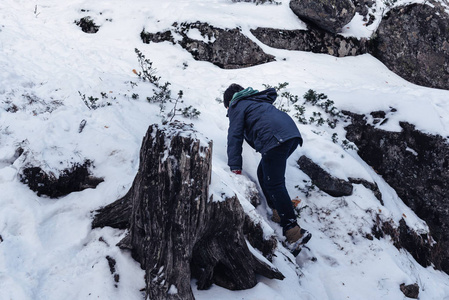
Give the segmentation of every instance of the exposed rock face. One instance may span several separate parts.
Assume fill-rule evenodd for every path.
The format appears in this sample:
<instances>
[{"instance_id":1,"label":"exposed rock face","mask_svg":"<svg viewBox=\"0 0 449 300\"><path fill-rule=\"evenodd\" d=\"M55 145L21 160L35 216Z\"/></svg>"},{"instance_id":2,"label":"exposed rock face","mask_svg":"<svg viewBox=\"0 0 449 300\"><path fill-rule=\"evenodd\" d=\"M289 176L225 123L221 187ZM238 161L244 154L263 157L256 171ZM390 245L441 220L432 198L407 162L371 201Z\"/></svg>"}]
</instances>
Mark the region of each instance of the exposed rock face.
<instances>
[{"instance_id":1,"label":"exposed rock face","mask_svg":"<svg viewBox=\"0 0 449 300\"><path fill-rule=\"evenodd\" d=\"M430 234L424 233L418 233L407 226L406 222L403 217L399 222L399 225L395 224L392 220L382 220L381 217L377 214L375 226L371 229L373 234L378 239L383 238L387 235L390 237L394 245L397 249L404 249L408 251L421 266L426 267L433 265L439 269L441 269L442 255L439 246L435 244Z\"/></svg>"},{"instance_id":2,"label":"exposed rock face","mask_svg":"<svg viewBox=\"0 0 449 300\"><path fill-rule=\"evenodd\" d=\"M300 18L306 21L308 21L319 27L332 33L337 33L341 31L342 27L351 21L355 14L355 7L351 0L347 0L290 0L290 7L295 14Z\"/></svg>"},{"instance_id":3,"label":"exposed rock face","mask_svg":"<svg viewBox=\"0 0 449 300\"><path fill-rule=\"evenodd\" d=\"M449 17L446 12L438 8L427 5L415 4L396 8L387 13L381 22L376 33L376 38L372 40L370 52L387 66L391 70L405 79L416 84L434 88L449 89Z\"/></svg>"},{"instance_id":4,"label":"exposed rock face","mask_svg":"<svg viewBox=\"0 0 449 300\"><path fill-rule=\"evenodd\" d=\"M366 21L365 26L369 26L370 25L374 22L375 18L375 17L371 12L370 14L370 9L375 7L376 6L376 2L372 0L354 0L353 2L355 6L355 12L363 16L363 20L365 23Z\"/></svg>"},{"instance_id":5,"label":"exposed rock face","mask_svg":"<svg viewBox=\"0 0 449 300\"><path fill-rule=\"evenodd\" d=\"M419 233L407 226L406 222L403 217L398 224L390 219L385 220L385 216L376 214L374 219L375 223L372 229L372 234L378 239L383 238L388 235L397 249L405 249L413 256L418 263L425 267L432 265L441 268L442 257L440 249L429 234L425 233ZM350 178L346 181L332 176L306 156L302 156L298 161L301 170L309 176L314 184L321 190L334 197L341 197L351 195L353 190L353 184L360 184L373 191L373 193L383 206L382 195L378 188L377 184L358 178ZM365 237L373 240L373 235L369 234Z\"/></svg>"},{"instance_id":6,"label":"exposed rock face","mask_svg":"<svg viewBox=\"0 0 449 300\"><path fill-rule=\"evenodd\" d=\"M309 30L289 30L266 28L258 28L251 31L257 39L269 46L275 48L288 50L309 51L315 53L320 53L327 54L338 57L353 56L363 54L367 52L367 42L365 38L360 40L350 37L345 37L331 33L315 28L309 28Z\"/></svg>"},{"instance_id":7,"label":"exposed rock face","mask_svg":"<svg viewBox=\"0 0 449 300\"><path fill-rule=\"evenodd\" d=\"M175 41L171 31L152 34L144 31L140 34L144 43L166 41L176 42L189 52L191 53L196 60L204 61L208 61L224 69L234 69L252 66L272 61L274 61L274 57L263 52L261 48L247 37L241 33L240 29L236 28L232 29L223 29L212 26L206 23L197 22L189 24L184 23L180 25L175 23L172 31L182 37L182 39ZM199 36L194 36L188 33L200 31L201 41Z\"/></svg>"},{"instance_id":8,"label":"exposed rock face","mask_svg":"<svg viewBox=\"0 0 449 300\"><path fill-rule=\"evenodd\" d=\"M353 118L353 123L346 127L348 139L356 144L359 149L359 155L381 175L389 185L393 187L401 199L421 218L426 221L434 238L439 243L442 259L441 267L445 272L449 273L449 146L447 140L440 136L426 134L416 130L414 126L405 122L399 123L402 128L402 132L390 132L379 129L367 123L363 115L348 114Z\"/></svg>"}]
</instances>

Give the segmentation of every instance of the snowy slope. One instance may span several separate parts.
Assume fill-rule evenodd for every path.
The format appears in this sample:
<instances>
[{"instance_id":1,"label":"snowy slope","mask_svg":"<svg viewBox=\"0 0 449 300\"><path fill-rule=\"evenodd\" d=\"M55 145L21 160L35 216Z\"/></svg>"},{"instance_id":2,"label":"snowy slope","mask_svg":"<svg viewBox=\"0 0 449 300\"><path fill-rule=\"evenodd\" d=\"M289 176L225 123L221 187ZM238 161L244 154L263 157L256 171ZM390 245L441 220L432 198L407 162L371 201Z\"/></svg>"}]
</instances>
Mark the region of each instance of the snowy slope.
<instances>
[{"instance_id":1,"label":"snowy slope","mask_svg":"<svg viewBox=\"0 0 449 300\"><path fill-rule=\"evenodd\" d=\"M153 95L153 85L141 81L131 70L139 68L135 47L152 61L162 81L170 81L173 93L183 90L185 103L201 111L200 118L186 121L195 123L195 128L214 142L213 167L214 189L220 189L221 182L237 193L246 211L263 219L266 232L280 233L280 228L268 220L266 206L252 207L245 195L248 189L254 188L259 155L248 147L244 148L244 175L238 178L229 172L226 162L226 138L228 123L224 107L216 101L231 82L263 90L263 84L289 83L288 91L301 97L309 88L328 95L338 108L360 113L397 108L383 129L399 130L398 122L403 120L416 124L418 130L449 136L449 92L416 86L398 77L370 55L340 58L317 54L272 49L253 39L268 53L276 56L276 62L239 70L223 70L209 63L196 61L184 50L169 43L143 44L140 39L142 29L152 32L167 29L175 22L204 21L218 27L239 27L251 38L250 29L259 26L302 30L306 27L290 10L286 0L280 5L256 5L249 3L233 3L229 0L137 0L131 1L109 0L92 1L74 0L1 0L0 8L0 299L26 300L31 299L143 299L144 273L128 253L119 250L115 245L125 233L109 228L91 230L92 211L117 199L126 193L137 171L140 143L149 125L161 121L158 104L149 104L144 98ZM300 225L314 233L308 251L303 251L295 265L289 261L294 259L280 246L273 263L287 277L282 281L261 278L258 286L246 291L231 291L215 286L206 291L199 291L192 285L196 299L314 299L318 300L363 299L404 299L398 285L419 283L421 299L449 299L449 276L431 268L423 268L406 252L397 250L388 239L368 240L363 235L370 233L375 212L395 221L406 215L407 225L425 233L427 227L398 197L392 189L351 150L347 151L332 141L329 128L298 124L306 142L292 155L287 172L287 182L290 195L302 199ZM30 162L56 174L64 168L87 158L94 162L93 174L105 180L96 188L74 193L59 199L40 198L18 179L19 170ZM363 186L356 186L353 196L336 199L314 190L309 197L295 186L306 187L308 177L297 168L295 161L304 153L332 174L341 178L358 177L377 183L384 197L385 207ZM375 29L376 23L367 29L357 16L345 30L344 35L369 36ZM85 34L73 21L90 15L101 28L96 34ZM120 276L118 283L113 280L106 255L117 260L116 271ZM90 110L83 101L83 96L97 98L102 107ZM17 160L16 150L20 146L26 153ZM87 124L80 134L80 124L84 119ZM342 124L336 129L343 138ZM309 254L316 256L317 261L310 261Z\"/></svg>"}]
</instances>

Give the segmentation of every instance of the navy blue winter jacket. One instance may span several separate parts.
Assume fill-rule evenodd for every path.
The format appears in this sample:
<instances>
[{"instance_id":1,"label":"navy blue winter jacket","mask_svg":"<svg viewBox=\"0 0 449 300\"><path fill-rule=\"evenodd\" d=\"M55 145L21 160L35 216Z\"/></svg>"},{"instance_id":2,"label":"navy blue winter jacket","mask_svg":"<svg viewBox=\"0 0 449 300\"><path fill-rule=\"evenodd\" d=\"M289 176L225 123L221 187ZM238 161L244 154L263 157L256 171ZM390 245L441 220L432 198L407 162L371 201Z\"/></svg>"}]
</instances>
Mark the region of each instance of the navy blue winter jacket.
<instances>
[{"instance_id":1,"label":"navy blue winter jacket","mask_svg":"<svg viewBox=\"0 0 449 300\"><path fill-rule=\"evenodd\" d=\"M242 170L242 146L244 138L257 152L264 153L289 139L300 137L300 145L302 145L302 140L301 135L296 125L289 115L279 110L271 104L277 99L277 94L275 88L270 88L266 90L231 102L228 113L230 123L228 131L228 146L227 150L228 158L228 164L231 170Z\"/></svg>"}]
</instances>

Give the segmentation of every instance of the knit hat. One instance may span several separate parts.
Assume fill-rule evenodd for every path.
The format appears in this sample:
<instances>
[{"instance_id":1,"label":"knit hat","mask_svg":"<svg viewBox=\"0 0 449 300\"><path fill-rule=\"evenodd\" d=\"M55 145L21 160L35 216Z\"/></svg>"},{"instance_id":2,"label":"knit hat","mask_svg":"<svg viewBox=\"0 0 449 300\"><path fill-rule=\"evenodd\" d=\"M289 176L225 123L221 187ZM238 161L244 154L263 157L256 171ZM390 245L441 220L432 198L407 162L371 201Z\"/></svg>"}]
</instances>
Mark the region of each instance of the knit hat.
<instances>
[{"instance_id":1,"label":"knit hat","mask_svg":"<svg viewBox=\"0 0 449 300\"><path fill-rule=\"evenodd\" d=\"M231 101L235 93L236 93L241 91L245 89L241 86L237 84L233 83L228 87L224 93L223 97L224 103L225 108L228 108Z\"/></svg>"}]
</instances>

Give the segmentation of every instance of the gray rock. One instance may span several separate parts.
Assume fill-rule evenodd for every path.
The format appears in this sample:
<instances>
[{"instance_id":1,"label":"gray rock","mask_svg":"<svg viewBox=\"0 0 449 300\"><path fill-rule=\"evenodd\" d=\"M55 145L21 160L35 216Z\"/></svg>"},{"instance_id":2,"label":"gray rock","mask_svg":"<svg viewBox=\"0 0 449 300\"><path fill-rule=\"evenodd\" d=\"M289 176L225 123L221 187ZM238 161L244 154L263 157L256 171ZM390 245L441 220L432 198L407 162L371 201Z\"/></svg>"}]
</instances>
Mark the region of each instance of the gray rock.
<instances>
[{"instance_id":1,"label":"gray rock","mask_svg":"<svg viewBox=\"0 0 449 300\"><path fill-rule=\"evenodd\" d=\"M168 30L163 32L151 33L147 32L143 30L140 35L143 42L148 44L151 42L158 43L166 41L168 41L174 44L175 44L175 41L173 37L172 32Z\"/></svg>"},{"instance_id":2,"label":"gray rock","mask_svg":"<svg viewBox=\"0 0 449 300\"><path fill-rule=\"evenodd\" d=\"M438 243L435 247L439 248L440 253L422 261L432 262L435 267L449 273L449 147L447 139L440 136L427 134L416 130L412 124L401 122L402 132L392 132L381 130L367 123L365 116L347 113L352 116L352 124L346 127L347 133L346 138L356 144L359 149L358 153L390 186L394 188L401 199L422 219L428 224L433 237Z\"/></svg>"},{"instance_id":3,"label":"gray rock","mask_svg":"<svg viewBox=\"0 0 449 300\"><path fill-rule=\"evenodd\" d=\"M387 66L391 70L397 74L410 82L428 87L445 89L449 89L449 16L445 11L438 8L427 5L415 4L396 8L387 13L381 22L376 33L375 37L370 44L370 52Z\"/></svg>"},{"instance_id":4,"label":"gray rock","mask_svg":"<svg viewBox=\"0 0 449 300\"><path fill-rule=\"evenodd\" d=\"M290 0L290 7L295 14L304 21L308 21L321 28L333 33L337 33L341 31L342 27L351 21L355 14L355 7L352 1L348 0Z\"/></svg>"},{"instance_id":5,"label":"gray rock","mask_svg":"<svg viewBox=\"0 0 449 300\"><path fill-rule=\"evenodd\" d=\"M349 37L344 37L340 35L331 33L317 28L311 28L308 30L290 30L266 28L258 28L251 31L255 37L265 44L271 47L281 49L290 50L307 51L315 53L320 53L327 54L338 57L350 56L354 56L367 53L367 40L365 39L358 40L357 38Z\"/></svg>"},{"instance_id":6,"label":"gray rock","mask_svg":"<svg viewBox=\"0 0 449 300\"><path fill-rule=\"evenodd\" d=\"M418 299L419 293L419 288L418 284L414 283L416 284L405 285L403 282L400 286L400 290L403 292L406 297L414 299Z\"/></svg>"},{"instance_id":7,"label":"gray rock","mask_svg":"<svg viewBox=\"0 0 449 300\"><path fill-rule=\"evenodd\" d=\"M192 23L174 24L173 30L160 33L150 33L143 31L140 36L145 43L168 41L178 44L192 54L195 59L197 60L210 62L224 69L234 69L247 67L274 61L274 56L267 54L254 42L243 34L239 28L229 29L218 28L205 23L198 22ZM200 40L189 37L189 30L195 29L199 31L203 39ZM173 39L174 34L181 38Z\"/></svg>"},{"instance_id":8,"label":"gray rock","mask_svg":"<svg viewBox=\"0 0 449 300\"><path fill-rule=\"evenodd\" d=\"M337 178L333 176L328 173L306 156L301 156L297 163L300 167L303 172L309 176L314 184L321 190L334 197L348 196L352 194L353 190L353 186L350 182Z\"/></svg>"}]
</instances>

